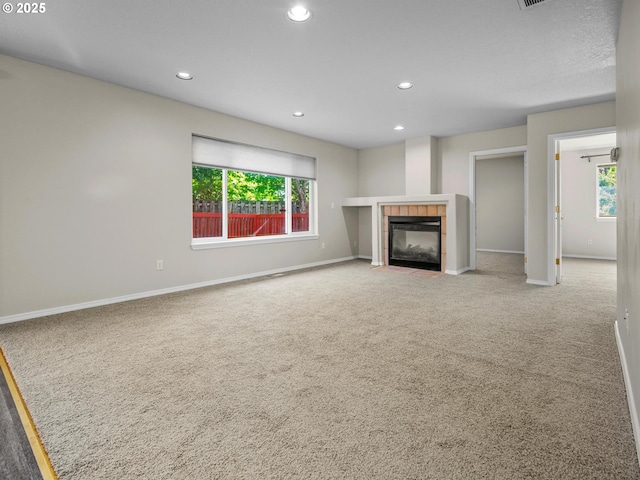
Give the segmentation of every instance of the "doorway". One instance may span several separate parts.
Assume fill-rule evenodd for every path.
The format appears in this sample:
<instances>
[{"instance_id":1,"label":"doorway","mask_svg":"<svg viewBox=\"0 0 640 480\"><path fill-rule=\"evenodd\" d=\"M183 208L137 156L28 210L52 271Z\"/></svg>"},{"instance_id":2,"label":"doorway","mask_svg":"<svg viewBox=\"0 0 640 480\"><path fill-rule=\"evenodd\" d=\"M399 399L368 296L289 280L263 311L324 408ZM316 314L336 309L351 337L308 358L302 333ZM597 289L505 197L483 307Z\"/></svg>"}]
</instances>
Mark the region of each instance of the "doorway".
<instances>
[{"instance_id":1,"label":"doorway","mask_svg":"<svg viewBox=\"0 0 640 480\"><path fill-rule=\"evenodd\" d=\"M599 166L612 163L608 153L615 145L615 127L605 128L559 134L549 136L549 158L548 162L549 182L549 201L550 209L548 221L549 227L548 249L550 285L561 284L563 275L564 257L603 260L615 260L615 218L604 218L599 214L597 178Z\"/></svg>"},{"instance_id":2,"label":"doorway","mask_svg":"<svg viewBox=\"0 0 640 480\"><path fill-rule=\"evenodd\" d=\"M478 255L491 256L517 255L520 263L519 271L526 274L527 270L526 260L527 254L527 206L528 198L527 177L528 173L527 162L527 146L519 146L497 149L471 152L469 161L470 235L470 270L478 269ZM514 199L514 195L520 195L515 205L508 198ZM498 188L486 189L488 181ZM499 234L505 233L501 238ZM488 220L493 217L494 221Z\"/></svg>"}]
</instances>

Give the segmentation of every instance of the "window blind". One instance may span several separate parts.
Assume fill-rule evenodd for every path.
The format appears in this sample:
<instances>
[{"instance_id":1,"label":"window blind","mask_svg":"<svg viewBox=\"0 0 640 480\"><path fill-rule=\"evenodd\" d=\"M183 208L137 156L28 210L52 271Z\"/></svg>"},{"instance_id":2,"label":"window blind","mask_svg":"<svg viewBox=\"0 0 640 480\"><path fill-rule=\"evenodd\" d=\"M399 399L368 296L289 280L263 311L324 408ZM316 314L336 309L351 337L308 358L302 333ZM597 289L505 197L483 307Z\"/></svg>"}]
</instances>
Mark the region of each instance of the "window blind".
<instances>
[{"instance_id":1,"label":"window blind","mask_svg":"<svg viewBox=\"0 0 640 480\"><path fill-rule=\"evenodd\" d=\"M192 135L193 163L201 165L273 175L316 180L316 159L312 157L222 140Z\"/></svg>"}]
</instances>

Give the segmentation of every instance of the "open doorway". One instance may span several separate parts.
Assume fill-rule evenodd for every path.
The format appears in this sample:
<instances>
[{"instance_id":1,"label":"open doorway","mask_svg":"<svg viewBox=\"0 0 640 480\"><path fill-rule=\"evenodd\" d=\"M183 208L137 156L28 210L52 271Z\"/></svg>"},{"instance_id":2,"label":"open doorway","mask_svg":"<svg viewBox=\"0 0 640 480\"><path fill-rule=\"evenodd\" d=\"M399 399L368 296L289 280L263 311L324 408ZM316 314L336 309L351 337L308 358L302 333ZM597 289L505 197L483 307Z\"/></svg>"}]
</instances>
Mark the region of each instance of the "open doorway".
<instances>
[{"instance_id":1,"label":"open doorway","mask_svg":"<svg viewBox=\"0 0 640 480\"><path fill-rule=\"evenodd\" d=\"M527 169L526 146L471 152L470 161L470 268L480 273L491 274L513 274L522 275L526 273L527 229L526 213L527 197Z\"/></svg>"},{"instance_id":2,"label":"open doorway","mask_svg":"<svg viewBox=\"0 0 640 480\"><path fill-rule=\"evenodd\" d=\"M610 157L610 151L616 144L615 128L610 128L568 133L550 136L550 172L553 176L553 200L550 215L551 232L550 245L551 259L555 263L550 270L555 275L549 283L561 283L566 270L578 262L615 262L617 256L616 249L616 229L615 190L616 168Z\"/></svg>"}]
</instances>

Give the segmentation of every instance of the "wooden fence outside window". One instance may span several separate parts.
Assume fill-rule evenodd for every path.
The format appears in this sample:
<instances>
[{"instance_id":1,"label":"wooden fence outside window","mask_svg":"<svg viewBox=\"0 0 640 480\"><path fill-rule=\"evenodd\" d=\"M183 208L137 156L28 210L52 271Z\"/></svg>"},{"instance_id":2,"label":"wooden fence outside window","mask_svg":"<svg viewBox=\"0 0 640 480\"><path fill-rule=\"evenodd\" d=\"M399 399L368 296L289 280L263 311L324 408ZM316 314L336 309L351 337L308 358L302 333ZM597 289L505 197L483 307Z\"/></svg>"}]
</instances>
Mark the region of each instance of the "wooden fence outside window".
<instances>
[{"instance_id":1,"label":"wooden fence outside window","mask_svg":"<svg viewBox=\"0 0 640 480\"><path fill-rule=\"evenodd\" d=\"M261 202L235 201L228 204L228 238L235 238L257 236L280 235L286 233L286 222L285 218L286 206L285 202ZM193 204L193 238L222 237L222 201L212 200L195 200ZM292 202L292 232L309 231L309 217L307 206Z\"/></svg>"}]
</instances>

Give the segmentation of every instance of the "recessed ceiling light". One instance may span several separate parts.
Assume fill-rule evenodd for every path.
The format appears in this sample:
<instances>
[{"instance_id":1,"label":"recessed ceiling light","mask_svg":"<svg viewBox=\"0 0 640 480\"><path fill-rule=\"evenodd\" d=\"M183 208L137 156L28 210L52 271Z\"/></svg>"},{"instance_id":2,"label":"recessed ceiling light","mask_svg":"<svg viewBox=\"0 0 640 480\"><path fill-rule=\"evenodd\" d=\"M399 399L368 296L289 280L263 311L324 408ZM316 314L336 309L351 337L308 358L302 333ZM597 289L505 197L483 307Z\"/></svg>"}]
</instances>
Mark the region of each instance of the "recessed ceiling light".
<instances>
[{"instance_id":1,"label":"recessed ceiling light","mask_svg":"<svg viewBox=\"0 0 640 480\"><path fill-rule=\"evenodd\" d=\"M304 7L299 5L292 8L287 12L287 15L290 20L297 22L303 22L309 19L311 15L311 11Z\"/></svg>"},{"instance_id":2,"label":"recessed ceiling light","mask_svg":"<svg viewBox=\"0 0 640 480\"><path fill-rule=\"evenodd\" d=\"M194 78L193 75L187 72L178 72L177 74L176 72L176 77L182 80L191 80Z\"/></svg>"},{"instance_id":3,"label":"recessed ceiling light","mask_svg":"<svg viewBox=\"0 0 640 480\"><path fill-rule=\"evenodd\" d=\"M293 115L295 117L303 117L305 113L297 111L299 112L294 112Z\"/></svg>"},{"instance_id":4,"label":"recessed ceiling light","mask_svg":"<svg viewBox=\"0 0 640 480\"><path fill-rule=\"evenodd\" d=\"M398 125L394 127L394 130L399 131L404 130L405 128L405 127L401 125Z\"/></svg>"},{"instance_id":5,"label":"recessed ceiling light","mask_svg":"<svg viewBox=\"0 0 640 480\"><path fill-rule=\"evenodd\" d=\"M397 87L398 89L405 90L409 89L413 87L413 83L409 82L402 82L397 85Z\"/></svg>"}]
</instances>

